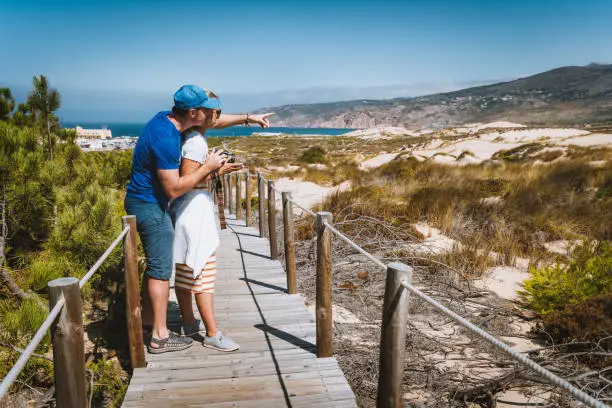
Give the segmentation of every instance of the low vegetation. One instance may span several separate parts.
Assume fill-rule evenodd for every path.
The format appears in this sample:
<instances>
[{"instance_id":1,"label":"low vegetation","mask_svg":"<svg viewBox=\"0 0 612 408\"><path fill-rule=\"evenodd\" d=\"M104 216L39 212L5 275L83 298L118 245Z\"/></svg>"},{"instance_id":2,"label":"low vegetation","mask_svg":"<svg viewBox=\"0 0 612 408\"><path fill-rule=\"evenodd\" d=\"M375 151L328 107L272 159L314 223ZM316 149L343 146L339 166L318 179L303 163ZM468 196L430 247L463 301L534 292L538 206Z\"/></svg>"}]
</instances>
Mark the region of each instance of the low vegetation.
<instances>
[{"instance_id":1,"label":"low vegetation","mask_svg":"<svg viewBox=\"0 0 612 408\"><path fill-rule=\"evenodd\" d=\"M413 279L423 290L496 335L520 338L528 336L543 347L533 358L567 376L603 370L609 365L612 314L610 306L612 267L610 263L612 167L608 164L612 158L611 149L574 147L560 149L544 144L527 144L497 154L493 160L464 166L449 165L413 158L409 151L428 142L425 138L398 138L382 141L361 140L361 146L351 138L342 138L343 146L338 145L339 138L295 138L288 144L282 137L261 141L275 152L259 150L269 169L269 178L286 177L331 186L350 180L352 188L332 195L320 208L334 213L334 222L365 249L384 260L400 260L415 267ZM416 300L411 307L411 330L407 346L412 354L406 365L407 374L403 391L434 406L464 406L465 400L491 407L496 393L515 387L550 393L555 406L569 406L569 399L556 389L535 384L531 375L475 338L466 338L464 331ZM378 331L384 275L365 259L339 243L334 246L334 303L354 314L360 324L338 324L336 332L338 357L362 407L375 406ZM521 299L510 303L476 287L475 282L484 278L491 267L514 266L532 273L524 285ZM299 290L314 302L314 224L308 217L297 224ZM457 244L440 253L419 243L429 236L415 230L415 223L438 229ZM356 163L379 153L382 145L389 151L406 150L396 159L371 171L362 168ZM300 161L300 156L317 145L326 152L326 168L316 168ZM610 373L604 370L598 380L588 376L575 381L579 386L594 393L604 392ZM235 140L232 145L247 158L252 157L248 145L254 140ZM553 240L574 248L564 253L551 252L547 246ZM578 368L567 359L576 355L581 364ZM468 358L475 349L484 351L477 357ZM499 378L492 382L489 376L499 374ZM480 368L490 374L476 374Z\"/></svg>"},{"instance_id":2,"label":"low vegetation","mask_svg":"<svg viewBox=\"0 0 612 408\"><path fill-rule=\"evenodd\" d=\"M314 146L307 149L302 152L298 159L298 161L311 164L318 163L322 164L327 162L325 155L325 150L318 146Z\"/></svg>"},{"instance_id":3,"label":"low vegetation","mask_svg":"<svg viewBox=\"0 0 612 408\"><path fill-rule=\"evenodd\" d=\"M0 122L0 279L4 282L0 287L0 378L5 376L48 314L46 286L51 279L68 276L81 278L121 231L122 197L131 166L131 151L83 154L74 141L74 134L58 129L57 120L52 113L38 114L39 110L48 109L52 112L59 107L59 94L48 86L47 79L41 76L34 82L39 99L15 112L8 111ZM106 342L105 337L116 330L125 314L111 302L120 294L121 252L115 251L83 290L86 329L89 334L86 348L90 362L87 367L93 376L94 406L115 406L121 401L124 374L120 362L126 366L129 359L122 341ZM28 399L53 398L44 391L53 383L53 369L50 357L48 335L40 345L13 387L13 394L2 402L8 406L19 406L24 396L36 389L42 390L31 395ZM94 323L106 328L94 334L86 328ZM45 109L45 94L49 103ZM104 342L108 347L97 347Z\"/></svg>"}]
</instances>

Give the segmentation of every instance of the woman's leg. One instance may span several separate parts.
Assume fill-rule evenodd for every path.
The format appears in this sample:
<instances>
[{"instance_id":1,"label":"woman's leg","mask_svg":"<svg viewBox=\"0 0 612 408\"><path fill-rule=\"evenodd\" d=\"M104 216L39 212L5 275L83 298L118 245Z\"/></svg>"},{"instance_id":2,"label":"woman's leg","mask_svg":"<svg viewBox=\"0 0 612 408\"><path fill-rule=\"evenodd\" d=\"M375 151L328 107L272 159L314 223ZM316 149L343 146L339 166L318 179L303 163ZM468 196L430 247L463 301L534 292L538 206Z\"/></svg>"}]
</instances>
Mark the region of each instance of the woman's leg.
<instances>
[{"instance_id":1,"label":"woman's leg","mask_svg":"<svg viewBox=\"0 0 612 408\"><path fill-rule=\"evenodd\" d=\"M202 283L200 278L194 279L193 275L193 271L188 265L176 263L175 268L174 291L176 295L181 313L182 326L181 333L185 336L192 336L198 333L204 333L204 328L201 323L196 319L191 301L192 301L192 294L196 293L200 290Z\"/></svg>"},{"instance_id":2,"label":"woman's leg","mask_svg":"<svg viewBox=\"0 0 612 408\"><path fill-rule=\"evenodd\" d=\"M201 316L202 316L206 328L207 336L211 337L216 335L219 330L216 322L214 306L214 288L216 277L216 254L213 253L203 269L201 277L201 290L195 294L196 303Z\"/></svg>"},{"instance_id":3,"label":"woman's leg","mask_svg":"<svg viewBox=\"0 0 612 408\"><path fill-rule=\"evenodd\" d=\"M174 284L175 292L179 306L183 326L188 325L192 325L196 323L196 319L194 313L192 303L192 293L198 282L193 277L193 272L187 265L178 263L175 266L175 282Z\"/></svg>"},{"instance_id":4,"label":"woman's leg","mask_svg":"<svg viewBox=\"0 0 612 408\"><path fill-rule=\"evenodd\" d=\"M203 342L203 346L225 352L231 352L239 349L239 345L220 331L217 324L214 307L214 289L216 277L216 258L214 254L204 268L201 279L200 290L195 293L196 303L205 325L207 334Z\"/></svg>"},{"instance_id":5,"label":"woman's leg","mask_svg":"<svg viewBox=\"0 0 612 408\"><path fill-rule=\"evenodd\" d=\"M214 293L209 293L203 292L201 293L195 294L196 303L200 314L203 318L206 329L207 336L212 337L216 335L219 330L217 324L215 316L214 305Z\"/></svg>"},{"instance_id":6,"label":"woman's leg","mask_svg":"<svg viewBox=\"0 0 612 408\"><path fill-rule=\"evenodd\" d=\"M192 305L192 293L186 290L183 290L175 286L175 291L181 315L182 323L184 325L192 325L196 323Z\"/></svg>"}]
</instances>

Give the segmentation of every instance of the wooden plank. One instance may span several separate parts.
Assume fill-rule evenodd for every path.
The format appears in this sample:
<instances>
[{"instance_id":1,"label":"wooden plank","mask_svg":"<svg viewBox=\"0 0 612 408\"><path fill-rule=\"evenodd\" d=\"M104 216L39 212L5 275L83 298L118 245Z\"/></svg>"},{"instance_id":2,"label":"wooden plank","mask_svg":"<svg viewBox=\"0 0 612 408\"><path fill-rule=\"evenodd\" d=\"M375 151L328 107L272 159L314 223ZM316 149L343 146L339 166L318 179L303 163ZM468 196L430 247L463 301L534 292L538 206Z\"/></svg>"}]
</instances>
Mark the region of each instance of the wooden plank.
<instances>
[{"instance_id":1,"label":"wooden plank","mask_svg":"<svg viewBox=\"0 0 612 408\"><path fill-rule=\"evenodd\" d=\"M205 386L212 380L226 380L238 378L246 379L251 377L276 376L277 369L271 359L266 365L262 363L255 366L247 364L235 367L215 367L214 371L210 367L182 368L167 370L156 369L131 378L132 391L161 390L172 388L197 388ZM281 368L291 379L300 374L308 374L299 378L318 378L324 380L328 380L334 377L338 377L345 381L343 374L334 362L328 363L318 363L314 360L303 364L287 362Z\"/></svg>"},{"instance_id":2,"label":"wooden plank","mask_svg":"<svg viewBox=\"0 0 612 408\"><path fill-rule=\"evenodd\" d=\"M336 391L323 394L318 394L303 396L290 397L290 402L292 407L298 407L302 408L313 407L322 408L320 407L348 408L357 407L352 391ZM236 407L245 408L278 407L286 407L288 406L285 398L275 398L271 399L263 399L225 402L214 403L203 405L184 405L187 406L205 406L208 408L219 408ZM137 407L145 406L142 402L133 401L123 406Z\"/></svg>"},{"instance_id":3,"label":"wooden plank","mask_svg":"<svg viewBox=\"0 0 612 408\"><path fill-rule=\"evenodd\" d=\"M303 395L321 394L329 390L351 390L343 376L322 377L316 373L297 373L282 376L282 385L277 375L266 375L250 377L215 379L203 381L188 380L178 384L170 383L161 383L161 387L154 389L145 388L140 391L133 391L129 399L145 398L150 401L156 399L167 399L169 394L174 398L198 396L205 398L212 402L217 401L230 400L241 395L247 398L251 398L257 395L261 397L273 397L282 393L284 388L294 396Z\"/></svg>"},{"instance_id":4,"label":"wooden plank","mask_svg":"<svg viewBox=\"0 0 612 408\"><path fill-rule=\"evenodd\" d=\"M162 369L171 367L175 367L205 364L205 361L211 364L217 364L222 365L237 361L241 361L263 359L271 360L273 355L278 359L285 359L289 358L300 359L305 358L313 352L297 348L278 350L273 351L267 350L251 352L246 352L238 354L234 353L222 353L207 355L205 360L200 356L178 356L168 353L166 359L159 359L149 362L147 368L151 368L158 367Z\"/></svg>"},{"instance_id":5,"label":"wooden plank","mask_svg":"<svg viewBox=\"0 0 612 408\"><path fill-rule=\"evenodd\" d=\"M275 352L264 351L238 354L226 353L230 355L209 355L205 359L197 357L174 359L169 359L150 362L143 373L137 372L138 375L147 375L148 370L190 368L233 366L240 364L258 364L273 361L272 355L278 361L303 361L312 360L314 356L311 351L300 349L287 349L285 350L278 350Z\"/></svg>"}]
</instances>

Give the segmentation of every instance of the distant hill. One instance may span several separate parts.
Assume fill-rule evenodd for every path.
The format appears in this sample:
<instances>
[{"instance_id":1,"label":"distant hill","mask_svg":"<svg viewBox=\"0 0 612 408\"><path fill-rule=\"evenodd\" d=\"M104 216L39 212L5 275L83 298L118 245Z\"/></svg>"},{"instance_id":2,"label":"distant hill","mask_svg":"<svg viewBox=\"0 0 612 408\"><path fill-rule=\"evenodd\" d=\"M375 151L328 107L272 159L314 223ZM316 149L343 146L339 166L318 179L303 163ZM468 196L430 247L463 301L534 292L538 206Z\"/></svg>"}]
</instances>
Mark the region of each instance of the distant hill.
<instances>
[{"instance_id":1,"label":"distant hill","mask_svg":"<svg viewBox=\"0 0 612 408\"><path fill-rule=\"evenodd\" d=\"M405 127L410 129L423 128L438 128L474 122L487 122L501 120L537 125L604 125L612 123L612 65L591 64L587 66L574 66L562 67L521 79L451 92L418 97L383 100L361 100L330 103L289 105L259 110L276 112L274 126L366 128L384 125Z\"/></svg>"}]
</instances>

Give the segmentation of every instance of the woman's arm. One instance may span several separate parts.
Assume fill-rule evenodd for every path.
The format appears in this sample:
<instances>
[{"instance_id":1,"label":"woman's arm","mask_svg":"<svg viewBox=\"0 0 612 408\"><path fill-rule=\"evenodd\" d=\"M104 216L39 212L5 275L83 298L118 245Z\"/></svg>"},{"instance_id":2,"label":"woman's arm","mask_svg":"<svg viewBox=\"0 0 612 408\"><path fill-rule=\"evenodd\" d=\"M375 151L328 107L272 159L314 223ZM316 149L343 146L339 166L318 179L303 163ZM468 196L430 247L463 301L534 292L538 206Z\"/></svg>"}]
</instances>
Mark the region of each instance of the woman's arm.
<instances>
[{"instance_id":1,"label":"woman's arm","mask_svg":"<svg viewBox=\"0 0 612 408\"><path fill-rule=\"evenodd\" d=\"M258 114L254 115L248 114L222 114L216 121L213 128L218 129L225 128L231 126L246 124L247 120L249 124L256 124L262 127L262 128L266 128L270 126L269 117L275 113L268 113L264 114Z\"/></svg>"},{"instance_id":2,"label":"woman's arm","mask_svg":"<svg viewBox=\"0 0 612 408\"><path fill-rule=\"evenodd\" d=\"M188 159L183 159L179 170L157 170L161 186L170 201L182 195L196 186L209 177L211 172L218 170L224 163L224 159L221 155L221 151L213 151L207 158L203 165ZM194 162L190 165L188 162Z\"/></svg>"},{"instance_id":3,"label":"woman's arm","mask_svg":"<svg viewBox=\"0 0 612 408\"><path fill-rule=\"evenodd\" d=\"M193 173L203 166L203 164L199 162L189 159L183 158L181 162L180 169L180 173L181 177L183 177ZM206 182L210 180L212 172L208 172L205 177L201 179L200 183Z\"/></svg>"},{"instance_id":4,"label":"woman's arm","mask_svg":"<svg viewBox=\"0 0 612 408\"><path fill-rule=\"evenodd\" d=\"M193 160L189 159L183 158L181 162L180 168L180 172L181 178L197 171L203 164ZM243 163L232 163L226 162L217 170L219 175L222 175L230 173L241 170L245 167ZM206 182L212 179L212 172L210 172L201 180L200 184Z\"/></svg>"}]
</instances>

